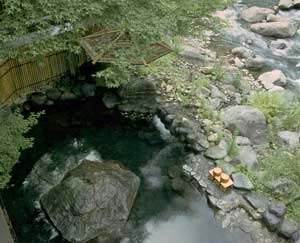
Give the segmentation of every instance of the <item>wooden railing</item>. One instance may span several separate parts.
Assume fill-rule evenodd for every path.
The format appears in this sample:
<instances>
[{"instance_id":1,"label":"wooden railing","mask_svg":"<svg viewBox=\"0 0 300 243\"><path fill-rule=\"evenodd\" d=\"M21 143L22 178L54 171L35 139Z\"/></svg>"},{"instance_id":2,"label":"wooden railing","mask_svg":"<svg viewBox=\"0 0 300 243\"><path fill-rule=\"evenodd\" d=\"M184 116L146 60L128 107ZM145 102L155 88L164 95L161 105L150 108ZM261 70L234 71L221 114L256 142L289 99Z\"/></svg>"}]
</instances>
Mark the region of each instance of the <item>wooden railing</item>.
<instances>
[{"instance_id":1,"label":"wooden railing","mask_svg":"<svg viewBox=\"0 0 300 243\"><path fill-rule=\"evenodd\" d=\"M75 70L86 61L86 56L83 54L79 56L67 53L67 51L46 55L42 60L26 62L21 62L14 59L7 60L0 62L0 105L4 105L10 103L20 96L22 96L35 91L50 83L59 79L63 76Z\"/></svg>"}]
</instances>

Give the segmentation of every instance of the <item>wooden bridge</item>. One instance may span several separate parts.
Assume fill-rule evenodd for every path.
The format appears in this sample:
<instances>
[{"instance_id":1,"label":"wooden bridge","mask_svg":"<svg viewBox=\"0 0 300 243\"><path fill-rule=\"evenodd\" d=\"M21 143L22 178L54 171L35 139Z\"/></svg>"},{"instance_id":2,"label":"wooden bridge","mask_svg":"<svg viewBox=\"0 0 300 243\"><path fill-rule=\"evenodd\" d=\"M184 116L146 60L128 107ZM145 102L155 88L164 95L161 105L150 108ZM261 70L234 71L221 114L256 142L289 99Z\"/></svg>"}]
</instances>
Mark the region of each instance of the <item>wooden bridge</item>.
<instances>
[{"instance_id":1,"label":"wooden bridge","mask_svg":"<svg viewBox=\"0 0 300 243\"><path fill-rule=\"evenodd\" d=\"M104 30L85 37L80 40L81 45L86 52L80 55L76 55L65 52L52 53L37 61L20 61L13 59L0 61L0 106L9 104L16 100L18 97L23 96L38 90L50 83L58 80L62 77L70 73L75 73L79 66L88 61L104 63L113 63L116 59L115 53L119 50L125 50L130 48L131 44L129 35L123 32L104 29ZM149 53L142 59L130 58L128 57L129 62L133 64L147 64L173 51L164 43L156 43L156 44L149 46Z\"/></svg>"}]
</instances>

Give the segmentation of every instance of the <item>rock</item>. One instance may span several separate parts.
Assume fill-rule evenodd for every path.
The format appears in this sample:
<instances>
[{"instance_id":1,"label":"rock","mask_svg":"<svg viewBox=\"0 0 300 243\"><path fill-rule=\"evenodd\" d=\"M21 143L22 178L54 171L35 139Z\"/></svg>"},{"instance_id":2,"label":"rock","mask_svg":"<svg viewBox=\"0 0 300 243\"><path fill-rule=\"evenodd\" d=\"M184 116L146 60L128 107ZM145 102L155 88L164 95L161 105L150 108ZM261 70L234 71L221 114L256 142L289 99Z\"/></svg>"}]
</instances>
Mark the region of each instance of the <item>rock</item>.
<instances>
[{"instance_id":1,"label":"rock","mask_svg":"<svg viewBox=\"0 0 300 243\"><path fill-rule=\"evenodd\" d=\"M132 112L148 114L154 114L157 110L158 106L156 98L156 91L155 86L152 81L146 80L133 80L120 88L119 93L120 98L120 103L118 106L119 110L126 112Z\"/></svg>"},{"instance_id":2,"label":"rock","mask_svg":"<svg viewBox=\"0 0 300 243\"><path fill-rule=\"evenodd\" d=\"M250 29L254 32L262 35L267 36L278 38L288 38L293 36L296 34L297 28L295 24L293 22L289 21L284 21L280 22L276 22L262 23L251 24Z\"/></svg>"},{"instance_id":3,"label":"rock","mask_svg":"<svg viewBox=\"0 0 300 243\"><path fill-rule=\"evenodd\" d=\"M247 176L241 173L236 173L232 175L234 186L235 188L245 190L252 190L254 187L252 183Z\"/></svg>"},{"instance_id":4,"label":"rock","mask_svg":"<svg viewBox=\"0 0 300 243\"><path fill-rule=\"evenodd\" d=\"M266 184L270 190L275 195L279 196L284 197L292 193L294 189L299 190L299 188L295 182L287 178L281 177L279 177L267 183Z\"/></svg>"},{"instance_id":5,"label":"rock","mask_svg":"<svg viewBox=\"0 0 300 243\"><path fill-rule=\"evenodd\" d=\"M237 135L236 140L237 145L243 146L250 145L251 145L251 141L246 137L238 136Z\"/></svg>"},{"instance_id":6,"label":"rock","mask_svg":"<svg viewBox=\"0 0 300 243\"><path fill-rule=\"evenodd\" d=\"M85 83L81 86L81 89L83 96L88 97L90 97L95 96L96 86L95 84Z\"/></svg>"},{"instance_id":7,"label":"rock","mask_svg":"<svg viewBox=\"0 0 300 243\"><path fill-rule=\"evenodd\" d=\"M280 0L278 6L280 9L285 10L289 9L293 7L293 0Z\"/></svg>"},{"instance_id":8,"label":"rock","mask_svg":"<svg viewBox=\"0 0 300 243\"><path fill-rule=\"evenodd\" d=\"M215 58L215 54L209 50L208 49L204 49L198 46L188 45L190 44L184 44L182 47L183 50L181 54L186 60L191 62L192 63L196 63L196 64L200 62L201 63L214 60Z\"/></svg>"},{"instance_id":9,"label":"rock","mask_svg":"<svg viewBox=\"0 0 300 243\"><path fill-rule=\"evenodd\" d=\"M179 177L177 177L171 180L171 186L174 191L179 193L183 193L185 191L186 185L184 180Z\"/></svg>"},{"instance_id":10,"label":"rock","mask_svg":"<svg viewBox=\"0 0 300 243\"><path fill-rule=\"evenodd\" d=\"M103 96L102 100L105 106L109 109L111 109L118 105L120 102L120 100L118 96L112 92L106 92Z\"/></svg>"},{"instance_id":11,"label":"rock","mask_svg":"<svg viewBox=\"0 0 300 243\"><path fill-rule=\"evenodd\" d=\"M286 218L285 218L280 225L278 230L279 234L288 239L292 237L293 235L298 229L297 225L292 221Z\"/></svg>"},{"instance_id":12,"label":"rock","mask_svg":"<svg viewBox=\"0 0 300 243\"><path fill-rule=\"evenodd\" d=\"M292 235L291 240L292 242L296 243L300 243L300 226L299 229Z\"/></svg>"},{"instance_id":13,"label":"rock","mask_svg":"<svg viewBox=\"0 0 300 243\"><path fill-rule=\"evenodd\" d=\"M218 145L208 148L206 152L205 151L205 156L212 159L222 159L227 156L228 150L228 145L223 139Z\"/></svg>"},{"instance_id":14,"label":"rock","mask_svg":"<svg viewBox=\"0 0 300 243\"><path fill-rule=\"evenodd\" d=\"M267 130L267 126L265 117L263 113L259 110L250 106L243 106L237 105L239 106L232 106L227 108L222 111L222 115L221 117L224 122L226 128L228 128L234 131L237 129L240 135L248 138L255 144L262 144L265 140L265 135Z\"/></svg>"},{"instance_id":15,"label":"rock","mask_svg":"<svg viewBox=\"0 0 300 243\"><path fill-rule=\"evenodd\" d=\"M291 148L294 148L298 146L300 141L300 134L296 132L286 131L280 131L279 133L278 131L278 136L281 142Z\"/></svg>"},{"instance_id":16,"label":"rock","mask_svg":"<svg viewBox=\"0 0 300 243\"><path fill-rule=\"evenodd\" d=\"M38 92L34 93L31 96L31 101L35 104L39 106L43 105L45 104L47 100L47 96L45 94Z\"/></svg>"},{"instance_id":17,"label":"rock","mask_svg":"<svg viewBox=\"0 0 300 243\"><path fill-rule=\"evenodd\" d=\"M254 150L251 146L240 146L239 149L238 154L234 159L234 161L236 161L239 163L245 164L246 165L248 169L253 169L257 168L258 164L257 156L255 151Z\"/></svg>"},{"instance_id":18,"label":"rock","mask_svg":"<svg viewBox=\"0 0 300 243\"><path fill-rule=\"evenodd\" d=\"M268 92L281 92L285 90L284 88L280 86L275 85L270 89L269 88Z\"/></svg>"},{"instance_id":19,"label":"rock","mask_svg":"<svg viewBox=\"0 0 300 243\"><path fill-rule=\"evenodd\" d=\"M65 91L62 95L60 99L64 101L68 100L72 100L77 98L77 97L73 92L69 91Z\"/></svg>"},{"instance_id":20,"label":"rock","mask_svg":"<svg viewBox=\"0 0 300 243\"><path fill-rule=\"evenodd\" d=\"M269 14L267 17L267 22L279 22L284 21L288 21L290 20L286 17L284 17L272 14Z\"/></svg>"},{"instance_id":21,"label":"rock","mask_svg":"<svg viewBox=\"0 0 300 243\"><path fill-rule=\"evenodd\" d=\"M235 65L239 68L243 68L245 66L244 63L239 59L241 58L235 57L234 61Z\"/></svg>"},{"instance_id":22,"label":"rock","mask_svg":"<svg viewBox=\"0 0 300 243\"><path fill-rule=\"evenodd\" d=\"M233 49L232 50L232 54L238 57L243 58L249 58L253 56L253 52L250 50L244 47L237 47Z\"/></svg>"},{"instance_id":23,"label":"rock","mask_svg":"<svg viewBox=\"0 0 300 243\"><path fill-rule=\"evenodd\" d=\"M264 87L268 90L272 89L274 86L275 85L281 86L285 86L287 82L286 76L283 74L281 70L275 70L261 74L258 78L258 81L262 83Z\"/></svg>"},{"instance_id":24,"label":"rock","mask_svg":"<svg viewBox=\"0 0 300 243\"><path fill-rule=\"evenodd\" d=\"M251 70L259 70L265 67L266 65L266 61L263 57L256 55L255 57L251 57L247 58L245 63L245 67Z\"/></svg>"},{"instance_id":25,"label":"rock","mask_svg":"<svg viewBox=\"0 0 300 243\"><path fill-rule=\"evenodd\" d=\"M263 194L255 192L250 192L252 193L248 193L245 197L245 199L249 202L251 206L261 213L266 211L268 209L269 201Z\"/></svg>"},{"instance_id":26,"label":"rock","mask_svg":"<svg viewBox=\"0 0 300 243\"><path fill-rule=\"evenodd\" d=\"M47 97L52 100L55 101L59 100L61 96L61 91L59 89L55 88L52 88L46 91L46 93Z\"/></svg>"},{"instance_id":27,"label":"rock","mask_svg":"<svg viewBox=\"0 0 300 243\"><path fill-rule=\"evenodd\" d=\"M121 167L118 163L109 161L102 163L87 161L83 161L80 165L68 173L59 184L42 197L41 202L44 209L53 224L60 232L63 238L71 242L87 242L98 237L98 242L105 242L110 239L111 240L118 236L126 223L132 207L139 187L140 181L138 177L128 170Z\"/></svg>"},{"instance_id":28,"label":"rock","mask_svg":"<svg viewBox=\"0 0 300 243\"><path fill-rule=\"evenodd\" d=\"M294 0L293 5L293 7L298 9L299 7L300 9L300 0Z\"/></svg>"},{"instance_id":29,"label":"rock","mask_svg":"<svg viewBox=\"0 0 300 243\"><path fill-rule=\"evenodd\" d=\"M209 135L207 139L209 142L217 142L219 140L219 136L218 133L214 133L210 135Z\"/></svg>"},{"instance_id":30,"label":"rock","mask_svg":"<svg viewBox=\"0 0 300 243\"><path fill-rule=\"evenodd\" d=\"M271 41L271 48L276 49L282 50L287 48L288 46L288 42L287 42L284 40L283 40L277 39L279 40Z\"/></svg>"},{"instance_id":31,"label":"rock","mask_svg":"<svg viewBox=\"0 0 300 243\"><path fill-rule=\"evenodd\" d=\"M201 133L200 132L197 136L197 143L199 143L202 147L206 149L209 148L209 143L205 135Z\"/></svg>"},{"instance_id":32,"label":"rock","mask_svg":"<svg viewBox=\"0 0 300 243\"><path fill-rule=\"evenodd\" d=\"M227 101L227 98L225 94L218 89L220 88L215 87L217 86L211 85L211 97L214 98L218 98L225 102Z\"/></svg>"},{"instance_id":33,"label":"rock","mask_svg":"<svg viewBox=\"0 0 300 243\"><path fill-rule=\"evenodd\" d=\"M28 204L39 207L39 201L41 197L60 182L68 172L76 167L81 163L82 159L88 159L92 158L101 161L101 156L97 151L93 150L84 153L77 156L73 156L72 153L76 140L73 144L66 145L66 153L62 156L55 156L47 153L40 158L35 164L32 170L25 180L23 184L22 190L26 196L26 200L28 200Z\"/></svg>"},{"instance_id":34,"label":"rock","mask_svg":"<svg viewBox=\"0 0 300 243\"><path fill-rule=\"evenodd\" d=\"M234 166L227 162L221 161L223 160L220 160L216 161L217 166L223 169L223 171L229 175L232 175L235 171L236 173L236 168Z\"/></svg>"},{"instance_id":35,"label":"rock","mask_svg":"<svg viewBox=\"0 0 300 243\"><path fill-rule=\"evenodd\" d=\"M271 213L267 210L267 212L266 210L263 216L263 220L270 231L275 231L278 227L281 221L282 220L275 215Z\"/></svg>"},{"instance_id":36,"label":"rock","mask_svg":"<svg viewBox=\"0 0 300 243\"><path fill-rule=\"evenodd\" d=\"M280 202L273 202L271 203L270 203L269 207L269 211L274 214L278 217L280 217L284 216L284 213L285 215L287 209L284 203Z\"/></svg>"},{"instance_id":37,"label":"rock","mask_svg":"<svg viewBox=\"0 0 300 243\"><path fill-rule=\"evenodd\" d=\"M275 13L274 10L266 8L262 8L254 6L255 7L251 7L242 11L241 14L242 19L246 21L251 23L255 23L263 21L269 14L271 14Z\"/></svg>"}]
</instances>

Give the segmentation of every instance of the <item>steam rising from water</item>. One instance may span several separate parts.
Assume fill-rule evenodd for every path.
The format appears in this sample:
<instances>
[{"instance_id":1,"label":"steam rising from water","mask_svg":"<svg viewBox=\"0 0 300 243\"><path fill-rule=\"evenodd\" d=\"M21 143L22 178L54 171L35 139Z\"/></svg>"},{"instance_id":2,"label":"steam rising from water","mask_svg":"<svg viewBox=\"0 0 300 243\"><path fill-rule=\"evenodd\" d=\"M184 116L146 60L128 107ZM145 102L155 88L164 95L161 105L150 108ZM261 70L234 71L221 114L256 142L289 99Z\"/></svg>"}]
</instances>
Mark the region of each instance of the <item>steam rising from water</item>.
<instances>
[{"instance_id":1,"label":"steam rising from water","mask_svg":"<svg viewBox=\"0 0 300 243\"><path fill-rule=\"evenodd\" d=\"M145 229L147 231L148 235L142 243L237 243L244 242L246 236L240 232L236 232L233 234L226 230L221 228L221 226L215 222L212 210L208 210L206 203L204 199L198 200L197 199L192 203L184 206L188 209L188 211L180 212L169 211L167 215L162 215L158 218L155 218L151 220L146 224Z\"/></svg>"}]
</instances>

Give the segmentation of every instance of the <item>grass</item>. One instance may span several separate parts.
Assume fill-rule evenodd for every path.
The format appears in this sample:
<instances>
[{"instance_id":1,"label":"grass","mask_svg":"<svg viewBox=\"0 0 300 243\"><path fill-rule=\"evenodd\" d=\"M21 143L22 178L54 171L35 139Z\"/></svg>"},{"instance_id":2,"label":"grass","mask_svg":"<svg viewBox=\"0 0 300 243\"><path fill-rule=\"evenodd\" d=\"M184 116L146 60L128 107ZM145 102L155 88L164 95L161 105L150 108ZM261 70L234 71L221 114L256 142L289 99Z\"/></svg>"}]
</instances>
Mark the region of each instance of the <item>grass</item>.
<instances>
[{"instance_id":1,"label":"grass","mask_svg":"<svg viewBox=\"0 0 300 243\"><path fill-rule=\"evenodd\" d=\"M283 147L278 147L277 149L269 151L265 151L265 153L261 159L260 164L260 168L259 172L247 170L245 167L239 167L239 170L248 176L255 186L255 190L263 193L275 199L283 202L287 205L288 211L287 216L296 222L300 222L300 157L300 153L299 148L294 150L290 150L290 151ZM282 193L276 191L272 188L271 183L280 178L285 178L289 180L287 190Z\"/></svg>"},{"instance_id":2,"label":"grass","mask_svg":"<svg viewBox=\"0 0 300 243\"><path fill-rule=\"evenodd\" d=\"M284 111L286 105L283 97L280 93L272 92L257 92L250 96L249 100L249 104L252 106L257 108L263 112L268 122L270 123L273 119L282 115Z\"/></svg>"},{"instance_id":3,"label":"grass","mask_svg":"<svg viewBox=\"0 0 300 243\"><path fill-rule=\"evenodd\" d=\"M297 100L287 101L282 93L274 92L257 92L250 96L248 100L248 104L252 105L252 106L257 108L263 112L269 124L276 120L280 123L278 128L285 129L295 131L300 129L300 102Z\"/></svg>"}]
</instances>

